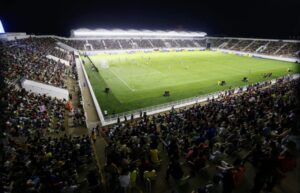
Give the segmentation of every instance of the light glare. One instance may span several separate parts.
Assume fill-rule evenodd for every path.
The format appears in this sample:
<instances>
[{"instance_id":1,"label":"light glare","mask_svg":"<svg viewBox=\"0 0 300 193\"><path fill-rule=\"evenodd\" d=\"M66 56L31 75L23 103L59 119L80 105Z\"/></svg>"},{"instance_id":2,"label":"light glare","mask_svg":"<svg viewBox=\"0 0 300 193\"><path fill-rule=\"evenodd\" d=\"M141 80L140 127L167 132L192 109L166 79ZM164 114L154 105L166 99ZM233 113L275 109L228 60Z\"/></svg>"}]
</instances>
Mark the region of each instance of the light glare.
<instances>
[{"instance_id":1,"label":"light glare","mask_svg":"<svg viewBox=\"0 0 300 193\"><path fill-rule=\"evenodd\" d=\"M186 32L166 31L160 31L140 30L142 31L134 30L109 30L103 29L93 30L83 29L73 30L73 35L78 37L79 36L130 36L135 37L133 36L147 37L151 36L168 37L202 37L206 36L206 33L202 32Z\"/></svg>"},{"instance_id":2,"label":"light glare","mask_svg":"<svg viewBox=\"0 0 300 193\"><path fill-rule=\"evenodd\" d=\"M0 21L0 33L5 33L1 20Z\"/></svg>"}]
</instances>

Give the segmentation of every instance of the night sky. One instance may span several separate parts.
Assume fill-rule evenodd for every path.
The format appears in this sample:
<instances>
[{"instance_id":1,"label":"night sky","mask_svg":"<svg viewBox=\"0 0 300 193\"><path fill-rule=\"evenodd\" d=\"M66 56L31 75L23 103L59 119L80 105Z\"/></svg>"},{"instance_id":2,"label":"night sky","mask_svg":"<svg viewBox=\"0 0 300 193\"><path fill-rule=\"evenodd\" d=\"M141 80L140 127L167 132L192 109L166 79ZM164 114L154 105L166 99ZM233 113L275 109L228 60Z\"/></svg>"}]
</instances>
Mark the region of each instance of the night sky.
<instances>
[{"instance_id":1,"label":"night sky","mask_svg":"<svg viewBox=\"0 0 300 193\"><path fill-rule=\"evenodd\" d=\"M0 17L6 31L11 32L26 32L29 34L52 34L70 37L70 29L85 28L105 28L110 29L114 28L129 29L172 30L204 31L213 36L254 37L268 38L291 39L300 39L300 0L251 0L229 1L225 0L221 1L183 0L161 0L117 1L109 0L103 1L53 0L27 1L5 0L0 2Z\"/></svg>"}]
</instances>

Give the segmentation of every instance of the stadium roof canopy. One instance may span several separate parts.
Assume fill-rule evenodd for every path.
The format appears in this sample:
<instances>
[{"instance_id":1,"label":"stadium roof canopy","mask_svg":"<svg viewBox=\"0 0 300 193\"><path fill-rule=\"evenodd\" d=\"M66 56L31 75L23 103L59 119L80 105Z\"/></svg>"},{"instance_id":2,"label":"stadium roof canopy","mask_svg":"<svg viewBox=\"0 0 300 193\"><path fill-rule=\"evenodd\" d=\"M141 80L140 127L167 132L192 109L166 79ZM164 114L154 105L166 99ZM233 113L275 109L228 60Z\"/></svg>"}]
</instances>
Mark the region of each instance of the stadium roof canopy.
<instances>
[{"instance_id":1,"label":"stadium roof canopy","mask_svg":"<svg viewBox=\"0 0 300 193\"><path fill-rule=\"evenodd\" d=\"M180 37L184 38L193 37L203 37L207 35L205 32L198 32L178 31L164 31L156 30L158 31L146 30L128 30L114 29L110 30L106 29L98 29L94 30L86 29L78 29L76 30L72 30L71 35L73 37L124 37L162 37L160 38L167 37Z\"/></svg>"}]
</instances>

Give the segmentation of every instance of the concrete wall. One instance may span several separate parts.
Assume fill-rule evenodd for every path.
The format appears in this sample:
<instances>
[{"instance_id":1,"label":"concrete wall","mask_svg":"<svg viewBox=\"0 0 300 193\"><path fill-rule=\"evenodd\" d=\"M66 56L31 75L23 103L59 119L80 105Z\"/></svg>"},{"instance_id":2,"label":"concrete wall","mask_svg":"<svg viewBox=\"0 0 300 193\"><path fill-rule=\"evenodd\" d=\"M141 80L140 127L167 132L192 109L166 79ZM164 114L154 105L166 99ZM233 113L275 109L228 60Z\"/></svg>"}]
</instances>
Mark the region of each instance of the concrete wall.
<instances>
[{"instance_id":1,"label":"concrete wall","mask_svg":"<svg viewBox=\"0 0 300 193\"><path fill-rule=\"evenodd\" d=\"M22 88L23 88L27 91L29 91L38 94L42 94L40 95L46 94L46 95L54 98L55 97L59 99L64 99L68 100L69 98L69 94L68 90L53 86L30 80L26 79L25 79L21 81Z\"/></svg>"}]
</instances>

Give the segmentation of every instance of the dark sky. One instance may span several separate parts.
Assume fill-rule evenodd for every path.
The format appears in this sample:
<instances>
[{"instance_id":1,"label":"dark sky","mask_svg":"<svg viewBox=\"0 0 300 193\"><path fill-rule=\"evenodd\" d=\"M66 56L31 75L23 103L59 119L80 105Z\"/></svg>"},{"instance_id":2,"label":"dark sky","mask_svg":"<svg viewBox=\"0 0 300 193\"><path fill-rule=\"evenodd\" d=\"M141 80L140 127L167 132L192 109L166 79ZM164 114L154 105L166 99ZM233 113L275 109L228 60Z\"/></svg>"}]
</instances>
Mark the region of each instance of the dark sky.
<instances>
[{"instance_id":1,"label":"dark sky","mask_svg":"<svg viewBox=\"0 0 300 193\"><path fill-rule=\"evenodd\" d=\"M15 0L5 0L0 2L0 18L7 32L26 32L30 34L52 34L65 36L69 37L71 29L84 28L109 28L164 30L178 30L203 31L211 35L243 37L281 38L290 39L300 39L300 0L249 0L231 1L225 0L221 1L205 0L159 0L119 1L107 0L103 1L53 0L28 1L24 0L19 1Z\"/></svg>"}]
</instances>

